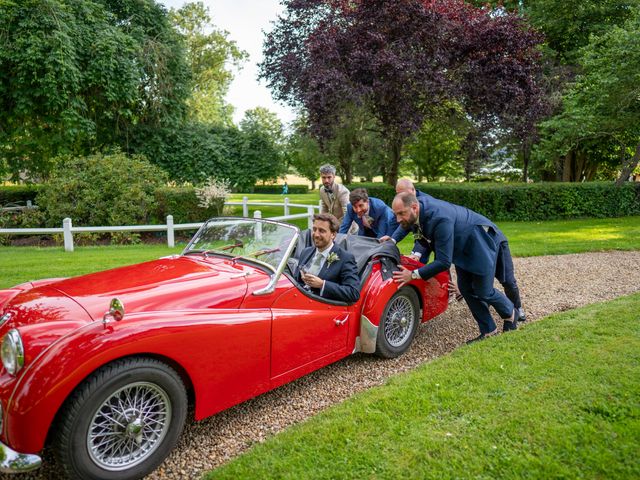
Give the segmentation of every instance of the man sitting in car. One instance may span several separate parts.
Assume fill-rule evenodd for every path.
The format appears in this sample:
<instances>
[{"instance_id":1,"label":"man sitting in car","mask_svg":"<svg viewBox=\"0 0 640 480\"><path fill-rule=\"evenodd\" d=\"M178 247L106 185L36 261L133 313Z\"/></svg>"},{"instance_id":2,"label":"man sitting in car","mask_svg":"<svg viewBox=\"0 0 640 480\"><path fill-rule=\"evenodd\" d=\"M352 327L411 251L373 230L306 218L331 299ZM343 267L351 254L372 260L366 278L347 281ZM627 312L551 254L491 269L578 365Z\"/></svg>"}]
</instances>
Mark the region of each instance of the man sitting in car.
<instances>
[{"instance_id":1,"label":"man sitting in car","mask_svg":"<svg viewBox=\"0 0 640 480\"><path fill-rule=\"evenodd\" d=\"M334 244L334 240L338 231L339 223L335 216L328 214L316 214L313 220L312 237L314 245L303 250L300 255L299 268L296 276L299 282L303 283L313 293L327 299L340 301L348 303L355 303L359 298L359 280L355 258L352 254Z\"/></svg>"}]
</instances>

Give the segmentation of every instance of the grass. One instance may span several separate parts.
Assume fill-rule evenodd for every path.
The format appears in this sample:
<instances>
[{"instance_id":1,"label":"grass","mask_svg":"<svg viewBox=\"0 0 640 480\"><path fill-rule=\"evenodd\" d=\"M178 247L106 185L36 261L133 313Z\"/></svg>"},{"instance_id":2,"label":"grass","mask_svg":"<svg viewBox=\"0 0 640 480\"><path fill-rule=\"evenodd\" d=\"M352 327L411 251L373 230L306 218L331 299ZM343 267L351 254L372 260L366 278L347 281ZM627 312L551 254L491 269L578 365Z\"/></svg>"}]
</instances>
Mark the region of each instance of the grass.
<instances>
[{"instance_id":1,"label":"grass","mask_svg":"<svg viewBox=\"0 0 640 480\"><path fill-rule=\"evenodd\" d=\"M209 480L246 478L281 479L361 479L548 478L601 478L640 479L640 382L640 293L609 302L554 315L518 331L463 348L420 367L412 372L394 377L383 386L366 391L254 447L247 453L205 476Z\"/></svg>"},{"instance_id":2,"label":"grass","mask_svg":"<svg viewBox=\"0 0 640 480\"><path fill-rule=\"evenodd\" d=\"M269 195L265 194L232 194L227 201L232 201L237 202L242 201L243 197L247 195L249 202L267 202L280 203L284 202L285 196L273 194ZM312 193L286 195L289 199L291 203L318 206L320 201L318 192L310 192ZM282 206L277 207L271 206L249 206L249 215L252 216L255 210L260 210L263 218L280 216L284 215L284 210ZM290 222L302 229L306 229L308 224L307 219L295 219ZM229 214L240 216L242 215L242 206L227 207ZM307 209L298 207L290 207L290 215L296 214L307 213Z\"/></svg>"},{"instance_id":3,"label":"grass","mask_svg":"<svg viewBox=\"0 0 640 480\"><path fill-rule=\"evenodd\" d=\"M17 284L36 279L60 277L69 277L141 262L181 252L185 245L171 249L164 245L141 245L127 246L100 246L76 247L73 253L66 252L60 247L39 248L35 247L0 247L0 288L7 288Z\"/></svg>"}]
</instances>

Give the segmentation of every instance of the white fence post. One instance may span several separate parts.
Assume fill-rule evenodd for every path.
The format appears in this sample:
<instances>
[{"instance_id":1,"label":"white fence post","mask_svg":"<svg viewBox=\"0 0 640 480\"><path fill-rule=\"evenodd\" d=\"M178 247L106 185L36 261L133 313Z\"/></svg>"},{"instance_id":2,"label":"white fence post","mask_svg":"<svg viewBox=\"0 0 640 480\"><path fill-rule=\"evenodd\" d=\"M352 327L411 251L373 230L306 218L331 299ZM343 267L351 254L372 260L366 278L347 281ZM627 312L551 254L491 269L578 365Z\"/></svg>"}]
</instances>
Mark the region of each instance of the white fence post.
<instances>
[{"instance_id":1,"label":"white fence post","mask_svg":"<svg viewBox=\"0 0 640 480\"><path fill-rule=\"evenodd\" d=\"M286 216L290 215L290 209L289 205L290 201L288 197L285 197L284 200L284 216Z\"/></svg>"},{"instance_id":2,"label":"white fence post","mask_svg":"<svg viewBox=\"0 0 640 480\"><path fill-rule=\"evenodd\" d=\"M172 215L168 215L166 219L167 229L167 239L168 247L172 248L175 247L174 223L174 220Z\"/></svg>"},{"instance_id":3,"label":"white fence post","mask_svg":"<svg viewBox=\"0 0 640 480\"><path fill-rule=\"evenodd\" d=\"M249 215L248 201L248 197L247 196L243 196L243 201L242 199L243 207L243 217L248 217Z\"/></svg>"},{"instance_id":4,"label":"white fence post","mask_svg":"<svg viewBox=\"0 0 640 480\"><path fill-rule=\"evenodd\" d=\"M309 206L307 209L308 213L308 228L311 229L313 228L313 224L314 208L313 206Z\"/></svg>"},{"instance_id":5,"label":"white fence post","mask_svg":"<svg viewBox=\"0 0 640 480\"><path fill-rule=\"evenodd\" d=\"M318 213L321 213L322 211L323 206L323 202L321 199L319 202L319 208ZM330 213L332 212L327 212Z\"/></svg>"},{"instance_id":6,"label":"white fence post","mask_svg":"<svg viewBox=\"0 0 640 480\"><path fill-rule=\"evenodd\" d=\"M73 238L71 228L72 230L72 220L69 218L65 218L63 221L63 231L64 247L65 251L72 252L74 251Z\"/></svg>"},{"instance_id":7,"label":"white fence post","mask_svg":"<svg viewBox=\"0 0 640 480\"><path fill-rule=\"evenodd\" d=\"M255 233L256 242L257 241L262 241L262 223L260 222L256 222ZM261 219L262 215L260 210L256 210L253 217L256 219Z\"/></svg>"}]
</instances>

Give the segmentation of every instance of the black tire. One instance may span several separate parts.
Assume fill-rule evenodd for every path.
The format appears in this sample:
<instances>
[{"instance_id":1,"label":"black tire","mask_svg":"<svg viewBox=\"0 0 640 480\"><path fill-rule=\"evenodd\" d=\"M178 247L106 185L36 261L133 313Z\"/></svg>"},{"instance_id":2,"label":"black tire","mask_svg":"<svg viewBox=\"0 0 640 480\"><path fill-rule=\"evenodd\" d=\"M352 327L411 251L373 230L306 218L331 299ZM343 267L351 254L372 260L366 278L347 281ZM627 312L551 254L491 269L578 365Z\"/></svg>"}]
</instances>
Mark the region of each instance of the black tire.
<instances>
[{"instance_id":1,"label":"black tire","mask_svg":"<svg viewBox=\"0 0 640 480\"><path fill-rule=\"evenodd\" d=\"M391 298L385 307L379 326L376 344L376 354L381 357L386 358L395 358L402 354L410 347L420 322L420 316L419 301L416 292L410 287L405 286L398 290Z\"/></svg>"},{"instance_id":2,"label":"black tire","mask_svg":"<svg viewBox=\"0 0 640 480\"><path fill-rule=\"evenodd\" d=\"M66 401L61 412L54 440L54 448L60 463L69 478L88 480L126 480L139 479L157 468L174 447L183 429L187 411L187 396L184 384L176 371L161 361L147 358L128 358L119 360L98 369L83 382Z\"/></svg>"}]
</instances>

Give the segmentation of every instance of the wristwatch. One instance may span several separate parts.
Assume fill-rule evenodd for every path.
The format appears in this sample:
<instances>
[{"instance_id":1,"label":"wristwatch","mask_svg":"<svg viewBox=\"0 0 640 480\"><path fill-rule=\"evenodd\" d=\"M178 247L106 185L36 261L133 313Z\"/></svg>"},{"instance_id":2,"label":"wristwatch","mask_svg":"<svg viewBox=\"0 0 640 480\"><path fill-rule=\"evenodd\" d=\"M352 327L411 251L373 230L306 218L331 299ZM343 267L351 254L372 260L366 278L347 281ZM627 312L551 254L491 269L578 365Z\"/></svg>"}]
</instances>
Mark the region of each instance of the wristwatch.
<instances>
[{"instance_id":1,"label":"wristwatch","mask_svg":"<svg viewBox=\"0 0 640 480\"><path fill-rule=\"evenodd\" d=\"M418 269L411 271L411 278L412 280L416 280L421 279L421 277L418 271Z\"/></svg>"}]
</instances>

